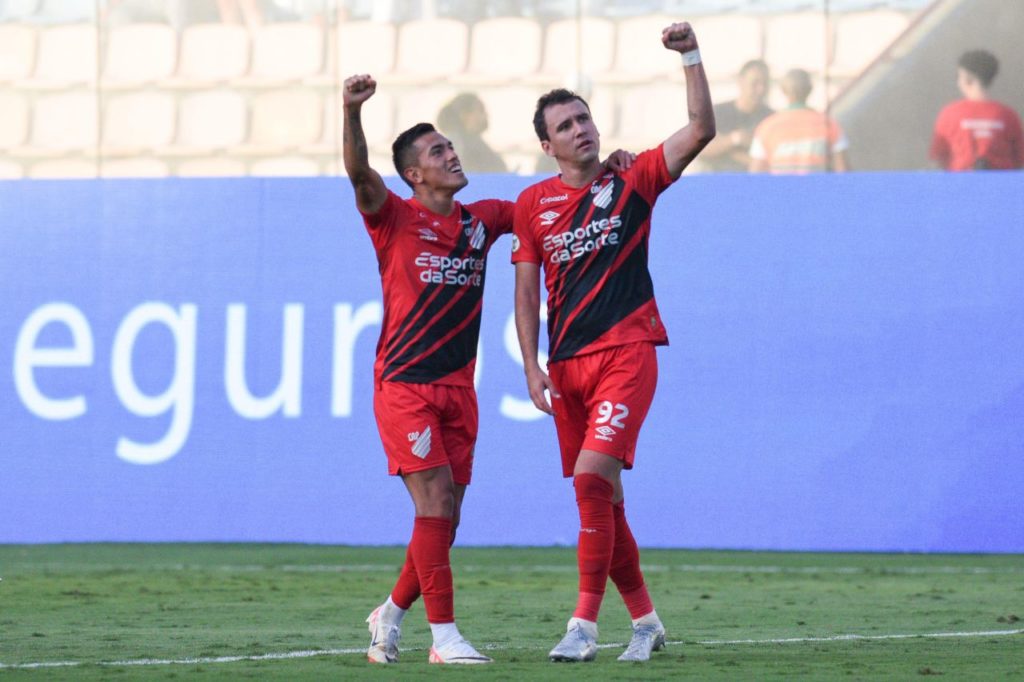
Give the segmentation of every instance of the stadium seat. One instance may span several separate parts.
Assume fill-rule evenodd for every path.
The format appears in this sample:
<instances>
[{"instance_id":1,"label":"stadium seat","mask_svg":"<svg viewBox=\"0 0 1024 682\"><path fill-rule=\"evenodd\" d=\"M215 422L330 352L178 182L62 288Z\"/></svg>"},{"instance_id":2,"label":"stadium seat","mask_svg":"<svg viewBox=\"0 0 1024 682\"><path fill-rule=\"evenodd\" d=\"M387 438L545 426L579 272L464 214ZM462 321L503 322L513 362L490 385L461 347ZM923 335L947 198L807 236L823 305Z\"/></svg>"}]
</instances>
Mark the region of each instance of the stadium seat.
<instances>
[{"instance_id":1,"label":"stadium seat","mask_svg":"<svg viewBox=\"0 0 1024 682\"><path fill-rule=\"evenodd\" d=\"M175 79L172 84L187 87L204 86L224 82L242 77L248 70L250 57L250 44L248 31L242 26L223 24L196 24L185 27L181 35L180 57Z\"/></svg>"},{"instance_id":2,"label":"stadium seat","mask_svg":"<svg viewBox=\"0 0 1024 682\"><path fill-rule=\"evenodd\" d=\"M246 175L246 166L244 162L235 158L215 157L206 157L186 160L179 162L175 169L175 175L186 177L237 177Z\"/></svg>"},{"instance_id":3,"label":"stadium seat","mask_svg":"<svg viewBox=\"0 0 1024 682\"><path fill-rule=\"evenodd\" d=\"M27 99L24 95L3 89L0 93L0 150L10 150L20 147L28 137L29 121L29 104Z\"/></svg>"},{"instance_id":4,"label":"stadium seat","mask_svg":"<svg viewBox=\"0 0 1024 682\"><path fill-rule=\"evenodd\" d=\"M95 24L71 24L48 27L40 30L35 67L31 76L24 84L27 87L51 89L61 89L77 85L91 85L96 84L99 46L98 39L98 32Z\"/></svg>"},{"instance_id":5,"label":"stadium seat","mask_svg":"<svg viewBox=\"0 0 1024 682\"><path fill-rule=\"evenodd\" d=\"M104 88L117 88L132 87L165 79L172 75L177 64L177 36L172 26L155 23L141 23L115 26L111 27L106 37L105 61L103 66L102 81Z\"/></svg>"},{"instance_id":6,"label":"stadium seat","mask_svg":"<svg viewBox=\"0 0 1024 682\"><path fill-rule=\"evenodd\" d=\"M836 76L848 78L855 77L896 40L906 29L911 21L908 15L892 10L875 10L875 11L844 14L839 15L837 21L834 55L830 71Z\"/></svg>"},{"instance_id":7,"label":"stadium seat","mask_svg":"<svg viewBox=\"0 0 1024 682\"><path fill-rule=\"evenodd\" d=\"M280 22L265 24L255 29L252 38L252 58L248 75L238 81L240 85L277 87L285 83L300 81L320 75L324 62L324 29L320 25L310 22Z\"/></svg>"},{"instance_id":8,"label":"stadium seat","mask_svg":"<svg viewBox=\"0 0 1024 682\"><path fill-rule=\"evenodd\" d=\"M479 90L478 94L483 102L488 115L488 127L484 134L485 139L491 147L500 152L516 150L535 150L540 153L539 143L533 129L532 120L537 99L544 92L540 87L512 86L498 86Z\"/></svg>"},{"instance_id":9,"label":"stadium seat","mask_svg":"<svg viewBox=\"0 0 1024 682\"><path fill-rule=\"evenodd\" d=\"M335 51L337 76L339 83L355 73L367 73L379 78L390 73L395 65L396 33L395 26L390 23L370 21L351 21L342 23L337 26Z\"/></svg>"},{"instance_id":10,"label":"stadium seat","mask_svg":"<svg viewBox=\"0 0 1024 682\"><path fill-rule=\"evenodd\" d=\"M533 20L520 17L500 17L478 21L474 24L471 31L469 61L467 72L455 78L464 82L505 82L532 74L538 69L542 45L540 24Z\"/></svg>"},{"instance_id":11,"label":"stadium seat","mask_svg":"<svg viewBox=\"0 0 1024 682\"><path fill-rule=\"evenodd\" d=\"M738 14L723 14L696 18L692 23L699 42L706 74L710 80L734 80L743 64L752 59L762 58L763 52L763 29L761 20L754 16Z\"/></svg>"},{"instance_id":12,"label":"stadium seat","mask_svg":"<svg viewBox=\"0 0 1024 682\"><path fill-rule=\"evenodd\" d=\"M170 143L174 137L176 121L175 101L171 94L160 92L138 92L114 96L105 104L103 118L102 154L116 155L135 154L142 150L149 150L164 147Z\"/></svg>"},{"instance_id":13,"label":"stadium seat","mask_svg":"<svg viewBox=\"0 0 1024 682\"><path fill-rule=\"evenodd\" d=\"M320 166L315 160L307 157L293 156L261 159L250 164L249 169L249 175L254 176L275 177L293 177L316 176L320 171Z\"/></svg>"},{"instance_id":14,"label":"stadium seat","mask_svg":"<svg viewBox=\"0 0 1024 682\"><path fill-rule=\"evenodd\" d=\"M251 106L250 131L247 143L236 149L242 153L263 155L275 154L312 144L320 139L323 129L323 101L319 94L310 90L294 89L262 93L253 98Z\"/></svg>"},{"instance_id":15,"label":"stadium seat","mask_svg":"<svg viewBox=\"0 0 1024 682\"><path fill-rule=\"evenodd\" d=\"M31 74L35 59L37 36L35 29L29 26L14 24L0 24L0 83L8 83L26 78Z\"/></svg>"},{"instance_id":16,"label":"stadium seat","mask_svg":"<svg viewBox=\"0 0 1024 682\"><path fill-rule=\"evenodd\" d=\"M25 169L21 164L14 161L4 159L0 159L0 179L19 179L25 176Z\"/></svg>"},{"instance_id":17,"label":"stadium seat","mask_svg":"<svg viewBox=\"0 0 1024 682\"><path fill-rule=\"evenodd\" d=\"M396 135L419 122L436 122L438 113L442 107L456 95L459 91L450 86L432 86L403 92L398 96L395 102L395 118L394 131Z\"/></svg>"},{"instance_id":18,"label":"stadium seat","mask_svg":"<svg viewBox=\"0 0 1024 682\"><path fill-rule=\"evenodd\" d=\"M819 11L807 11L798 13L782 14L770 17L765 22L765 43L764 58L775 77L779 77L787 71L794 68L801 68L813 74L822 74L831 58L832 38L832 27L827 15Z\"/></svg>"},{"instance_id":19,"label":"stadium seat","mask_svg":"<svg viewBox=\"0 0 1024 682\"><path fill-rule=\"evenodd\" d=\"M635 86L623 93L619 100L619 134L614 138L615 146L606 143L602 144L603 154L612 151L614 147L621 146L635 152L654 147L687 123L687 104L685 87L678 83Z\"/></svg>"},{"instance_id":20,"label":"stadium seat","mask_svg":"<svg viewBox=\"0 0 1024 682\"><path fill-rule=\"evenodd\" d=\"M370 148L389 147L396 134L394 123L395 113L395 95L386 89L378 89L371 100L364 105L362 118L364 134ZM340 92L335 96L328 95L325 99L324 129L321 138L316 145L316 152L327 153L339 150L341 146L341 135L343 127L343 112L339 105L341 100Z\"/></svg>"},{"instance_id":21,"label":"stadium seat","mask_svg":"<svg viewBox=\"0 0 1024 682\"><path fill-rule=\"evenodd\" d=\"M665 49L661 41L661 33L664 28L674 22L676 18L660 15L636 16L618 22L614 67L603 74L595 75L597 80L616 82L643 82L673 74L681 76L680 58L678 53Z\"/></svg>"},{"instance_id":22,"label":"stadium seat","mask_svg":"<svg viewBox=\"0 0 1024 682\"><path fill-rule=\"evenodd\" d=\"M535 79L553 85L563 85L573 82L579 72L591 78L609 71L614 63L615 37L615 24L608 19L597 17L585 17L578 21L574 19L559 20L550 24L545 32L543 62Z\"/></svg>"},{"instance_id":23,"label":"stadium seat","mask_svg":"<svg viewBox=\"0 0 1024 682\"><path fill-rule=\"evenodd\" d=\"M161 151L165 154L194 156L233 147L242 143L246 138L248 113L245 98L239 93L231 90L220 89L188 94L181 97L178 104L178 121L177 134L172 147Z\"/></svg>"},{"instance_id":24,"label":"stadium seat","mask_svg":"<svg viewBox=\"0 0 1024 682\"><path fill-rule=\"evenodd\" d=\"M37 10L39 6L39 0L6 0L6 2L0 3L0 22L12 22L23 21L31 17Z\"/></svg>"},{"instance_id":25,"label":"stadium seat","mask_svg":"<svg viewBox=\"0 0 1024 682\"><path fill-rule=\"evenodd\" d=\"M95 159L62 158L39 161L30 166L27 174L29 178L50 179L98 178L98 164Z\"/></svg>"},{"instance_id":26,"label":"stadium seat","mask_svg":"<svg viewBox=\"0 0 1024 682\"><path fill-rule=\"evenodd\" d=\"M168 165L163 161L153 158L129 158L123 159L100 160L99 168L101 177L122 178L152 178L167 177L170 173Z\"/></svg>"},{"instance_id":27,"label":"stadium seat","mask_svg":"<svg viewBox=\"0 0 1024 682\"><path fill-rule=\"evenodd\" d=\"M441 18L405 22L400 26L398 34L396 70L388 80L420 83L429 79L447 79L462 72L466 68L468 45L468 29L465 23L452 19Z\"/></svg>"},{"instance_id":28,"label":"stadium seat","mask_svg":"<svg viewBox=\"0 0 1024 682\"><path fill-rule=\"evenodd\" d=\"M98 99L96 92L67 92L42 96L34 102L29 147L25 151L32 155L57 155L74 151L94 154L99 140Z\"/></svg>"}]
</instances>

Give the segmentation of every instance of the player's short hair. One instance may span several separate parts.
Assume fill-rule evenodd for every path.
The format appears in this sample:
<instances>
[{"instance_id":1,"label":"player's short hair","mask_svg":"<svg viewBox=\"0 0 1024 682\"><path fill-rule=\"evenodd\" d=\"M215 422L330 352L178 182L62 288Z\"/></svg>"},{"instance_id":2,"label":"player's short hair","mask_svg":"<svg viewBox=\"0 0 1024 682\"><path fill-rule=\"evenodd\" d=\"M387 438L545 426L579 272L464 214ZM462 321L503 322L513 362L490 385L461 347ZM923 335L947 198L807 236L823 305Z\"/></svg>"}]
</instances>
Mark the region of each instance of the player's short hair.
<instances>
[{"instance_id":1,"label":"player's short hair","mask_svg":"<svg viewBox=\"0 0 1024 682\"><path fill-rule=\"evenodd\" d=\"M395 169L402 180L410 187L414 186L404 177L404 171L416 162L415 142L425 134L436 131L435 125L421 122L401 133L392 144L392 156Z\"/></svg>"},{"instance_id":2,"label":"player's short hair","mask_svg":"<svg viewBox=\"0 0 1024 682\"><path fill-rule=\"evenodd\" d=\"M739 71L739 75L742 76L746 75L750 71L756 69L767 75L771 72L768 65L763 59L751 59L743 64Z\"/></svg>"},{"instance_id":3,"label":"player's short hair","mask_svg":"<svg viewBox=\"0 0 1024 682\"><path fill-rule=\"evenodd\" d=\"M590 112L589 105L581 96L574 92L563 88L557 88L543 95L538 99L533 120L534 129L540 141L550 140L547 131L545 117L545 109L551 106L568 103L578 99Z\"/></svg>"},{"instance_id":4,"label":"player's short hair","mask_svg":"<svg viewBox=\"0 0 1024 682\"><path fill-rule=\"evenodd\" d=\"M994 79L998 72L999 68L999 63L997 58L989 52L984 50L973 50L964 53L959 59L958 66L969 72L981 81L982 85L987 88Z\"/></svg>"}]
</instances>

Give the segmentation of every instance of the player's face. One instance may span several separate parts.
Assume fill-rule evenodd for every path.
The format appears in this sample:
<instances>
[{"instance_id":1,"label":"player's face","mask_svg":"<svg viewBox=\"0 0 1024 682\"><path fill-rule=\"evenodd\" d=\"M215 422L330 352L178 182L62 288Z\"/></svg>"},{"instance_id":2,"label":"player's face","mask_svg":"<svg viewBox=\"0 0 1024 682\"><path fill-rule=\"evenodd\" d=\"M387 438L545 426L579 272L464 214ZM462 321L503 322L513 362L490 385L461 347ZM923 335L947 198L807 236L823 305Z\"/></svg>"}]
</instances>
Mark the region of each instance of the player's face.
<instances>
[{"instance_id":1,"label":"player's face","mask_svg":"<svg viewBox=\"0 0 1024 682\"><path fill-rule=\"evenodd\" d=\"M463 172L460 160L451 142L438 132L430 132L419 138L415 144L418 151L417 165L410 170L417 176L413 178L413 183L422 182L432 189L447 189L456 191L468 185L468 180Z\"/></svg>"},{"instance_id":2,"label":"player's face","mask_svg":"<svg viewBox=\"0 0 1024 682\"><path fill-rule=\"evenodd\" d=\"M549 139L541 142L545 153L559 160L578 164L590 162L599 158L600 146L600 136L587 107L579 99L565 103L552 105L546 108L544 114Z\"/></svg>"}]
</instances>

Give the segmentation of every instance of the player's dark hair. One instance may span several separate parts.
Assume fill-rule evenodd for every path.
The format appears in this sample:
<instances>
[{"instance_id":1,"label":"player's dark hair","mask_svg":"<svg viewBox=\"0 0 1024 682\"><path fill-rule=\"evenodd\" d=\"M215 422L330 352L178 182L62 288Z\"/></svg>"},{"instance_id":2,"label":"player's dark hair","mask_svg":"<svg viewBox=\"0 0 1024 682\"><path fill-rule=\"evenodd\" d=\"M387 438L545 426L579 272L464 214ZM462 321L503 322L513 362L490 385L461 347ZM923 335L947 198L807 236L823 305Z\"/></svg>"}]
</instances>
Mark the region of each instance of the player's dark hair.
<instances>
[{"instance_id":1,"label":"player's dark hair","mask_svg":"<svg viewBox=\"0 0 1024 682\"><path fill-rule=\"evenodd\" d=\"M589 106L585 100L579 95L572 91L562 88L549 91L538 99L533 120L534 129L540 141L549 140L545 118L545 109L551 106L568 103L578 99L590 112Z\"/></svg>"},{"instance_id":2,"label":"player's dark hair","mask_svg":"<svg viewBox=\"0 0 1024 682\"><path fill-rule=\"evenodd\" d=\"M965 53L959 58L958 66L964 69L979 79L984 87L988 87L994 79L998 72L999 68L999 63L997 58L989 52L984 50L973 50Z\"/></svg>"},{"instance_id":3,"label":"player's dark hair","mask_svg":"<svg viewBox=\"0 0 1024 682\"><path fill-rule=\"evenodd\" d=\"M398 174L407 185L414 187L404 175L404 171L416 162L415 142L425 134L437 131L431 123L419 123L400 134L392 145L393 163Z\"/></svg>"}]
</instances>

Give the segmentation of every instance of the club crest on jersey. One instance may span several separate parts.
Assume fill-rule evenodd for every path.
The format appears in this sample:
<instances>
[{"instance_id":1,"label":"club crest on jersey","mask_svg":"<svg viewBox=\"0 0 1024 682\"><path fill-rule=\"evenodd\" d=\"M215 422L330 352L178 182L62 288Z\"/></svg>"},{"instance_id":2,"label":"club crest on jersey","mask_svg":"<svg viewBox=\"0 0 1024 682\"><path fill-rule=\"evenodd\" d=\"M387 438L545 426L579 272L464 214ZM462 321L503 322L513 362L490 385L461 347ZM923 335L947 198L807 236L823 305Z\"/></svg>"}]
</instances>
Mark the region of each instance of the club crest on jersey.
<instances>
[{"instance_id":1,"label":"club crest on jersey","mask_svg":"<svg viewBox=\"0 0 1024 682\"><path fill-rule=\"evenodd\" d=\"M593 204L600 208L607 208L611 204L614 187L614 183L607 183L604 187L597 190L593 199ZM595 185L591 189L592 193L599 186Z\"/></svg>"},{"instance_id":2,"label":"club crest on jersey","mask_svg":"<svg viewBox=\"0 0 1024 682\"><path fill-rule=\"evenodd\" d=\"M424 240L431 241L438 241L438 235L434 231L429 228L420 228L419 233L419 237Z\"/></svg>"},{"instance_id":3,"label":"club crest on jersey","mask_svg":"<svg viewBox=\"0 0 1024 682\"><path fill-rule=\"evenodd\" d=\"M477 223L475 228L466 227L465 234L469 237L470 245L473 249L479 249L483 248L486 238L486 228L482 221Z\"/></svg>"},{"instance_id":4,"label":"club crest on jersey","mask_svg":"<svg viewBox=\"0 0 1024 682\"><path fill-rule=\"evenodd\" d=\"M555 220L560 216L560 213L550 210L540 215L541 221L541 225L549 226L553 224Z\"/></svg>"}]
</instances>

